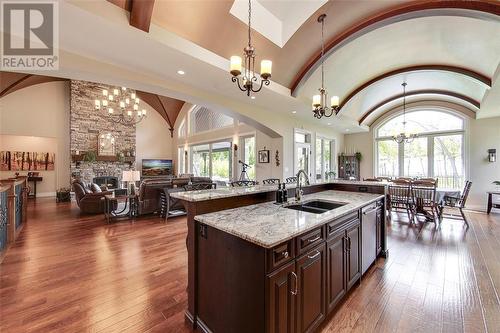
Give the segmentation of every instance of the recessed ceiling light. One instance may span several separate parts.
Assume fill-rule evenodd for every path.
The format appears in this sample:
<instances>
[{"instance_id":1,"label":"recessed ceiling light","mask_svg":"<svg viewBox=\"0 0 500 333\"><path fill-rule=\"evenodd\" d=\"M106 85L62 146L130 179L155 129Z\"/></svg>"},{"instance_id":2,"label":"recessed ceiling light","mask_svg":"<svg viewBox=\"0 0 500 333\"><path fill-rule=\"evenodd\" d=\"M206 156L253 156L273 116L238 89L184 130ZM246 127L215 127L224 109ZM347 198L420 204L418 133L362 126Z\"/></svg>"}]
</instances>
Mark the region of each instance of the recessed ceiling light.
<instances>
[{"instance_id":1,"label":"recessed ceiling light","mask_svg":"<svg viewBox=\"0 0 500 333\"><path fill-rule=\"evenodd\" d=\"M185 73L183 70L179 70L178 69L177 74L182 75L186 74Z\"/></svg>"},{"instance_id":2,"label":"recessed ceiling light","mask_svg":"<svg viewBox=\"0 0 500 333\"><path fill-rule=\"evenodd\" d=\"M349 129L344 130L347 132L348 132L351 130Z\"/></svg>"},{"instance_id":3,"label":"recessed ceiling light","mask_svg":"<svg viewBox=\"0 0 500 333\"><path fill-rule=\"evenodd\" d=\"M292 111L293 114L296 114L298 112L296 111Z\"/></svg>"},{"instance_id":4,"label":"recessed ceiling light","mask_svg":"<svg viewBox=\"0 0 500 333\"><path fill-rule=\"evenodd\" d=\"M331 123L327 123L327 125L331 125Z\"/></svg>"},{"instance_id":5,"label":"recessed ceiling light","mask_svg":"<svg viewBox=\"0 0 500 333\"><path fill-rule=\"evenodd\" d=\"M256 97L255 96L251 96L251 99L255 99Z\"/></svg>"}]
</instances>

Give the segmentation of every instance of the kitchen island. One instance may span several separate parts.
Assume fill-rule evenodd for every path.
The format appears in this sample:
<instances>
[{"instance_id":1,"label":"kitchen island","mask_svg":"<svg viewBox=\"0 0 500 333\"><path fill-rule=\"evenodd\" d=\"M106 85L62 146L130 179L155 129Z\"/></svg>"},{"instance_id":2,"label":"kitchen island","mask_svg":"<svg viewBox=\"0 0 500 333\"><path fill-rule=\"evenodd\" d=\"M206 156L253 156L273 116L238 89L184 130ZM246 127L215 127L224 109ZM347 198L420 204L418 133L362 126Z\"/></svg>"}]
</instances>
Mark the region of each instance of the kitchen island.
<instances>
[{"instance_id":1,"label":"kitchen island","mask_svg":"<svg viewBox=\"0 0 500 333\"><path fill-rule=\"evenodd\" d=\"M221 214L226 214L225 210L235 208L263 204L267 209L286 210L287 214L300 215L305 219L297 221L299 227L293 233L286 233L295 240L290 240L294 245L300 235L294 233L307 233L317 224L328 225L328 219L342 219L342 215L347 216L356 215L359 224L361 212L360 204L369 205L379 201L377 209L378 226L372 225L379 231L377 235L373 235L373 239L377 241L378 247L377 255L386 256L387 252L385 229L385 205L384 195L386 191L386 184L375 182L334 181L302 187L305 194L317 194L324 191L337 190L325 195L330 196L337 192L335 199L329 199L348 203L347 205L323 214L319 214L315 217L305 217L312 213L287 209L273 204L276 186L258 186L243 188L234 188L176 193L175 197L182 200L188 213L187 219L188 227L187 245L188 249L188 308L186 312L186 320L191 323L193 327L198 327L204 331L223 332L235 327L229 324L232 317L234 326L245 322L235 314L237 308L234 304L224 309L211 307L210 311L215 311L214 315L202 314L206 307L204 301L209 299L216 300L223 296L204 293L214 290L207 286L208 276L220 276L214 271L221 271L220 267L206 267L202 264L207 261L201 257L214 253L215 249L209 249L202 245L202 237L207 231L211 242L220 234L222 238L214 243L224 247L223 243L230 239L239 244L244 244L263 249L267 254L273 247L274 243L255 244L249 239L243 238L249 235L234 235L219 225L219 229L206 223L198 221L204 219L203 214L217 212ZM345 283L344 293L358 280L361 273L361 249L357 256L352 254L353 258L358 256L359 276L353 278L348 287ZM336 246L339 246L339 240L347 254L348 237L344 234L336 239ZM232 273L226 270L224 275L233 285L242 279ZM295 258L296 245L291 246L287 251L282 251L284 256L288 251L287 258ZM246 262L244 253L237 252L231 257L237 262ZM250 318L249 322L263 324L267 318ZM355 199L357 194L361 194L362 203L348 202ZM252 269L242 276L251 276L261 271ZM339 196L341 191L358 192L362 193L350 193L344 192L347 197L342 200ZM322 233L321 240L326 241L326 227L321 227ZM289 197L293 198L295 191L294 186L289 187ZM351 234L351 253L357 252L353 246L354 234ZM266 254L266 267L273 257ZM277 330L266 328L258 331L274 332ZM260 304L262 308L260 314L265 314L265 305ZM220 328L215 322L227 323ZM306 195L302 201L312 199ZM361 232L359 227L352 233ZM329 308L335 308L334 301ZM278 258L274 258L277 262L283 263ZM216 262L211 257L208 262ZM283 239L276 237L278 242ZM222 256L230 260L227 255ZM310 226L311 220L315 222ZM219 319L206 319L210 317ZM260 216L256 220L264 218ZM310 239L316 239L316 235ZM349 213L350 209L355 212ZM361 238L359 233L358 242Z\"/></svg>"}]
</instances>

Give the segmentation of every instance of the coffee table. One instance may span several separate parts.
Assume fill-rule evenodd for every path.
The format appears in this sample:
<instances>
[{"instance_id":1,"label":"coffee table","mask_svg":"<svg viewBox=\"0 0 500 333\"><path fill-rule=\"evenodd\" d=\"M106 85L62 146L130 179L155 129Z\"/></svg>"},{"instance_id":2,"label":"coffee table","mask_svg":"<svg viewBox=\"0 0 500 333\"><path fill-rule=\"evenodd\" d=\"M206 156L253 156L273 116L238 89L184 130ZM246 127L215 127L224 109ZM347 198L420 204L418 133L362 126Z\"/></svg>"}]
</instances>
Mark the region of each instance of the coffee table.
<instances>
[{"instance_id":1,"label":"coffee table","mask_svg":"<svg viewBox=\"0 0 500 333\"><path fill-rule=\"evenodd\" d=\"M107 223L111 223L111 220L126 218L133 218L135 219L138 215L138 199L137 195L116 195L113 194L104 196L105 202L105 218ZM124 203L123 208L120 209L119 203Z\"/></svg>"}]
</instances>

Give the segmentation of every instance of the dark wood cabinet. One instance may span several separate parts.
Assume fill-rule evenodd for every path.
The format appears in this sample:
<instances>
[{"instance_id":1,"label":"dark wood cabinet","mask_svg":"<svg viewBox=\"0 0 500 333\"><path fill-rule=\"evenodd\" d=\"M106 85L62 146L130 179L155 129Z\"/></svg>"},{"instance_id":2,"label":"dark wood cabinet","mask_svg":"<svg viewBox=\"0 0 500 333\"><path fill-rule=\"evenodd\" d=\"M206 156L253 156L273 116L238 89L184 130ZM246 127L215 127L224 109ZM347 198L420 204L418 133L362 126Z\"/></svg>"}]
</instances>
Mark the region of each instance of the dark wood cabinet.
<instances>
[{"instance_id":1,"label":"dark wood cabinet","mask_svg":"<svg viewBox=\"0 0 500 333\"><path fill-rule=\"evenodd\" d=\"M346 260L347 254L345 231L343 230L335 235L334 234L332 239L328 241L326 245L327 257L327 274L326 278L327 298L327 313L331 312L344 296L347 291L346 274L346 270L347 264Z\"/></svg>"},{"instance_id":2,"label":"dark wood cabinet","mask_svg":"<svg viewBox=\"0 0 500 333\"><path fill-rule=\"evenodd\" d=\"M291 263L274 272L267 277L266 288L266 295L268 295L267 318L266 322L268 323L267 332L272 333L291 333L295 332L296 295L298 291L298 279L295 270L295 262L291 262Z\"/></svg>"},{"instance_id":3,"label":"dark wood cabinet","mask_svg":"<svg viewBox=\"0 0 500 333\"><path fill-rule=\"evenodd\" d=\"M298 278L297 309L296 315L297 321L296 331L301 333L306 332L312 332L317 328L324 318L326 314L325 309L325 269L326 265L325 252L325 245L324 241L321 245L313 249L298 259L296 263L296 270Z\"/></svg>"},{"instance_id":4,"label":"dark wood cabinet","mask_svg":"<svg viewBox=\"0 0 500 333\"><path fill-rule=\"evenodd\" d=\"M339 171L338 174L340 179L350 179L354 178L356 180L360 180L360 163L355 156L340 155L338 158L339 163L338 164Z\"/></svg>"},{"instance_id":5,"label":"dark wood cabinet","mask_svg":"<svg viewBox=\"0 0 500 333\"><path fill-rule=\"evenodd\" d=\"M376 215L376 254L377 256L381 253L382 249L382 236L383 213L382 209L378 208Z\"/></svg>"},{"instance_id":6,"label":"dark wood cabinet","mask_svg":"<svg viewBox=\"0 0 500 333\"><path fill-rule=\"evenodd\" d=\"M347 291L357 282L361 275L361 262L360 257L361 251L360 249L361 231L359 219L350 224L346 231L347 249Z\"/></svg>"}]
</instances>

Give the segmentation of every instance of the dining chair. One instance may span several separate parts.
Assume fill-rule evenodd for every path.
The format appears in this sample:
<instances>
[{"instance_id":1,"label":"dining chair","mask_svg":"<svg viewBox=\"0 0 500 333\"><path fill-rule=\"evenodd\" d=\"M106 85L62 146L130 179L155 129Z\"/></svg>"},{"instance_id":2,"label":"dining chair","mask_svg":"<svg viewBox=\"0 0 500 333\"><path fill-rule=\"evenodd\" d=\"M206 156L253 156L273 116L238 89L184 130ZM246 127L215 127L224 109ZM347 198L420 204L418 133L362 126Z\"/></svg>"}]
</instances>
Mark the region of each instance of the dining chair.
<instances>
[{"instance_id":1,"label":"dining chair","mask_svg":"<svg viewBox=\"0 0 500 333\"><path fill-rule=\"evenodd\" d=\"M442 218L445 217L450 219L454 219L463 220L467 227L469 227L469 225L463 210L465 208L466 202L473 182L467 180L464 186L464 188L460 196L457 197L445 195L444 200L444 204L439 207L439 213L440 221L442 221ZM446 207L450 208L459 209L460 215L449 213L444 215L444 211Z\"/></svg>"},{"instance_id":2,"label":"dining chair","mask_svg":"<svg viewBox=\"0 0 500 333\"><path fill-rule=\"evenodd\" d=\"M266 179L262 181L263 185L280 184L280 179L276 178L268 178L270 179Z\"/></svg>"},{"instance_id":3,"label":"dining chair","mask_svg":"<svg viewBox=\"0 0 500 333\"><path fill-rule=\"evenodd\" d=\"M241 187L252 186L257 185L257 182L253 180L242 180L240 181L234 181L230 183L231 187Z\"/></svg>"},{"instance_id":4,"label":"dining chair","mask_svg":"<svg viewBox=\"0 0 500 333\"><path fill-rule=\"evenodd\" d=\"M438 178L420 178L414 181L415 182L421 182L425 184L426 183L430 183L435 184L436 188L438 185Z\"/></svg>"},{"instance_id":5,"label":"dining chair","mask_svg":"<svg viewBox=\"0 0 500 333\"><path fill-rule=\"evenodd\" d=\"M297 183L297 177L295 176L291 177L286 178L286 183L289 184L293 183Z\"/></svg>"},{"instance_id":6,"label":"dining chair","mask_svg":"<svg viewBox=\"0 0 500 333\"><path fill-rule=\"evenodd\" d=\"M435 183L417 181L412 184L411 188L413 207L413 215L415 219L419 215L425 216L426 220L432 220L435 224L437 219L435 218L439 216L439 208L436 202L436 188Z\"/></svg>"},{"instance_id":7,"label":"dining chair","mask_svg":"<svg viewBox=\"0 0 500 333\"><path fill-rule=\"evenodd\" d=\"M408 218L411 224L413 220L412 215L413 209L412 211L411 189L410 184L408 181L406 184L390 185L388 189L388 193L387 202L389 210L397 212L399 210L403 210L407 212Z\"/></svg>"}]
</instances>

